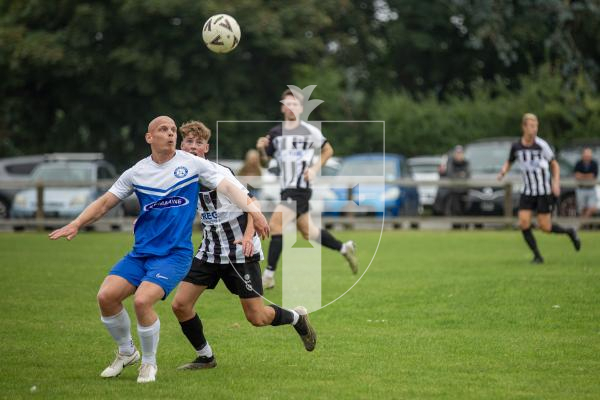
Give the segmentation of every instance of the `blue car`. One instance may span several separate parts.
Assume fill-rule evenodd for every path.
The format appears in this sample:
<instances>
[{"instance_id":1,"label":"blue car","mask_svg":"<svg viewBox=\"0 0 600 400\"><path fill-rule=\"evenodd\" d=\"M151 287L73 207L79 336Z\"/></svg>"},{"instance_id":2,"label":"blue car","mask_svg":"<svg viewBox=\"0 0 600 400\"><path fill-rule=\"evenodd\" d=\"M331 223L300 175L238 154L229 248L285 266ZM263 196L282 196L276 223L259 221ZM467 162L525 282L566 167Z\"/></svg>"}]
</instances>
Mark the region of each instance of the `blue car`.
<instances>
[{"instance_id":1,"label":"blue car","mask_svg":"<svg viewBox=\"0 0 600 400\"><path fill-rule=\"evenodd\" d=\"M352 188L352 201L348 201L349 188L338 187L333 189L337 197L337 201L328 202L325 208L325 214L332 216L348 213L354 213L358 215L383 216L391 216L408 215L413 216L418 214L419 200L417 188L384 182L399 179L410 179L410 171L404 156L396 154L367 153L350 156L344 159L342 166L338 174L341 182L349 181Z\"/></svg>"}]
</instances>

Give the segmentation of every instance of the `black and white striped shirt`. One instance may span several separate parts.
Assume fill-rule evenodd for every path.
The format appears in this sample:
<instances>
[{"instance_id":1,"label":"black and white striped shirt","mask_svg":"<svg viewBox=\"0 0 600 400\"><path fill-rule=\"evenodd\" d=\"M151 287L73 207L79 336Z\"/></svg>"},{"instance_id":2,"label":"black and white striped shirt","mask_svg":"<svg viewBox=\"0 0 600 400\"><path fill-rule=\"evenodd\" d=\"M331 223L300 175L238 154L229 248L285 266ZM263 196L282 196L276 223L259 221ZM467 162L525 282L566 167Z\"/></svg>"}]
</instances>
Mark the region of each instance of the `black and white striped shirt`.
<instances>
[{"instance_id":1,"label":"black and white striped shirt","mask_svg":"<svg viewBox=\"0 0 600 400\"><path fill-rule=\"evenodd\" d=\"M554 154L548 143L542 139L536 137L534 143L530 146L523 145L521 140L514 143L511 148L508 161L511 162L518 161L521 170L523 181L523 185L522 194L532 196L551 195L551 175L549 165L554 158Z\"/></svg>"},{"instance_id":2,"label":"black and white striped shirt","mask_svg":"<svg viewBox=\"0 0 600 400\"><path fill-rule=\"evenodd\" d=\"M280 184L282 190L291 188L298 189L308 189L310 185L304 178L304 173L312 164L315 153L318 149L317 155L320 155L320 150L325 144L327 140L319 129L303 121L301 121L299 126L291 130L284 129L282 124L271 129L268 134L270 140L266 151L267 155L276 159L279 165L280 171Z\"/></svg>"},{"instance_id":3,"label":"black and white striped shirt","mask_svg":"<svg viewBox=\"0 0 600 400\"><path fill-rule=\"evenodd\" d=\"M254 253L250 258L243 255L242 245L232 243L242 239L247 225L247 214L234 204L225 196L214 190L209 190L201 185L199 194L198 211L201 215L201 220L203 231L203 240L195 257L205 262L218 264L243 263L263 260L260 238L255 234L253 238ZM229 169L216 163L217 170L244 192L248 193L247 189L237 180Z\"/></svg>"}]
</instances>

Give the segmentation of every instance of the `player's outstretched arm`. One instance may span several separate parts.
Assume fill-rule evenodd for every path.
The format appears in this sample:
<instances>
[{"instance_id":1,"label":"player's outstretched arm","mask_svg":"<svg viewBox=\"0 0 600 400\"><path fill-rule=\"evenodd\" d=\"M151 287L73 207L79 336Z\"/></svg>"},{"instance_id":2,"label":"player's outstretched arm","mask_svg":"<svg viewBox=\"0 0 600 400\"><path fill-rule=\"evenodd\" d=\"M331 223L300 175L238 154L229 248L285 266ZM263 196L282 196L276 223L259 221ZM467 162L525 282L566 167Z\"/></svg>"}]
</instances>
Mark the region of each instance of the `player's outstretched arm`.
<instances>
[{"instance_id":1,"label":"player's outstretched arm","mask_svg":"<svg viewBox=\"0 0 600 400\"><path fill-rule=\"evenodd\" d=\"M218 192L222 193L230 199L233 203L253 217L253 225L256 231L262 239L268 237L269 233L269 224L257 205L253 201L253 199L249 198L246 193L241 190L232 182L225 178L221 180L216 189Z\"/></svg>"},{"instance_id":2,"label":"player's outstretched arm","mask_svg":"<svg viewBox=\"0 0 600 400\"><path fill-rule=\"evenodd\" d=\"M49 234L49 239L54 240L65 237L70 240L77 235L79 229L99 219L120 202L120 199L111 192L107 192L88 206L81 214L68 224L56 230Z\"/></svg>"}]
</instances>

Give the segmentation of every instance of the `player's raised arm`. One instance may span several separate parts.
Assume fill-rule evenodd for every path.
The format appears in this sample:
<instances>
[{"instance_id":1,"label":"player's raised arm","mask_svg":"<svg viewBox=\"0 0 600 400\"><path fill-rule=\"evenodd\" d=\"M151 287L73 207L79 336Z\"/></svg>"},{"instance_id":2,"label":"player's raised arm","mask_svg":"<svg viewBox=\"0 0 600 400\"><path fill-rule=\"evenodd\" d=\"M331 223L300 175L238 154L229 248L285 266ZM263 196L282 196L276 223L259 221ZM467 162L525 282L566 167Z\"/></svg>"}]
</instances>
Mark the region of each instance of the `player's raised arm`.
<instances>
[{"instance_id":1,"label":"player's raised arm","mask_svg":"<svg viewBox=\"0 0 600 400\"><path fill-rule=\"evenodd\" d=\"M96 221L103 216L120 202L120 199L112 193L107 192L88 206L81 214L68 224L56 230L49 234L49 239L54 240L65 237L70 240L77 235L79 229Z\"/></svg>"},{"instance_id":2,"label":"player's raised arm","mask_svg":"<svg viewBox=\"0 0 600 400\"><path fill-rule=\"evenodd\" d=\"M233 203L253 217L253 225L256 231L262 239L268 237L269 233L269 226L266 219L257 206L250 197L229 180L225 178L221 180L216 189L230 199Z\"/></svg>"},{"instance_id":3,"label":"player's raised arm","mask_svg":"<svg viewBox=\"0 0 600 400\"><path fill-rule=\"evenodd\" d=\"M267 167L271 157L267 154L267 147L269 146L270 142L270 137L268 134L267 136L261 137L257 140L256 148L259 152L260 158L260 162L262 167Z\"/></svg>"}]
</instances>

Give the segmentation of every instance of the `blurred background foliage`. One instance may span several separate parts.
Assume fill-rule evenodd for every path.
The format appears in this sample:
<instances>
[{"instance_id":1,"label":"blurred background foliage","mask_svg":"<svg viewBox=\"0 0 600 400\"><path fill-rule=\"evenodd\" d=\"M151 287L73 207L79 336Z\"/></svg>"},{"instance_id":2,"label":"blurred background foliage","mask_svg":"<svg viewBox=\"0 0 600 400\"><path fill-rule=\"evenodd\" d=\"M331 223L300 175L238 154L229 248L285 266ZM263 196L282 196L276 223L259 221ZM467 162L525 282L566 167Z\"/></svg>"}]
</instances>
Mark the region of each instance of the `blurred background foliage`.
<instances>
[{"instance_id":1,"label":"blurred background foliage","mask_svg":"<svg viewBox=\"0 0 600 400\"><path fill-rule=\"evenodd\" d=\"M108 0L100 1L58 0L0 0L0 157L56 151L100 151L122 168L149 153L143 138L149 120L160 114L172 115L177 123L199 118L215 131L218 120L279 120L279 96L289 83L299 86L318 85L312 96L326 101L309 118L313 120L386 120L386 151L412 155L444 152L453 145L488 136L518 136L521 113L534 111L541 119L540 134L558 147L578 137L600 137L600 99L597 94L600 74L600 3L596 0L451 0L443 1L395 0L354 1L307 0L295 3L261 0L220 1L170 0ZM325 124L324 133L331 138L338 156L381 148L381 127L376 124ZM243 31L240 46L228 55L213 54L204 47L200 34L204 22L210 15L224 12L236 17ZM219 156L239 159L267 128L260 124L244 127L233 124L219 138Z\"/></svg>"}]
</instances>

